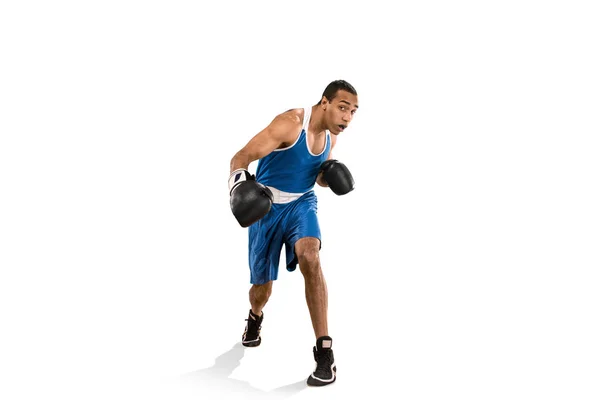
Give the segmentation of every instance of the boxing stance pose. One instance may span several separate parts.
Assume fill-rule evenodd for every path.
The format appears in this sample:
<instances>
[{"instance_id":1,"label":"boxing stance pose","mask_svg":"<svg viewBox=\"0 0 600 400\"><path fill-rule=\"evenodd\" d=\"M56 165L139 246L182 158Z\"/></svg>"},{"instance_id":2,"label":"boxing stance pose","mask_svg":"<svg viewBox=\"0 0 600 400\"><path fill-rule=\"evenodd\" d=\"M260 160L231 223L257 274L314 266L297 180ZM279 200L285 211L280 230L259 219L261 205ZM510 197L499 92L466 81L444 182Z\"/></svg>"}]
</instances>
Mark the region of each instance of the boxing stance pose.
<instances>
[{"instance_id":1,"label":"boxing stance pose","mask_svg":"<svg viewBox=\"0 0 600 400\"><path fill-rule=\"evenodd\" d=\"M317 368L308 378L307 385L322 386L336 381L336 369L332 348L332 339L329 335L327 314L328 302L326 282L320 264L321 235L317 214L317 198L314 191L314 184L329 188L337 195L345 195L354 189L354 181L347 167L342 163L332 158L332 152L337 140L337 136L347 128L358 108L357 92L350 84L340 79L330 83L325 89L320 101L316 105L289 110L276 116L268 126L256 135L231 159L229 184L231 211L241 226L249 228L250 303L251 307L241 344L250 348L261 344L260 330L264 315L262 311L271 294L273 281L277 279L280 254L284 244L286 249L286 269L293 272L298 264L305 281L305 295L316 338L316 345L312 349ZM249 173L248 167L254 160L259 160L255 176Z\"/></svg>"}]
</instances>

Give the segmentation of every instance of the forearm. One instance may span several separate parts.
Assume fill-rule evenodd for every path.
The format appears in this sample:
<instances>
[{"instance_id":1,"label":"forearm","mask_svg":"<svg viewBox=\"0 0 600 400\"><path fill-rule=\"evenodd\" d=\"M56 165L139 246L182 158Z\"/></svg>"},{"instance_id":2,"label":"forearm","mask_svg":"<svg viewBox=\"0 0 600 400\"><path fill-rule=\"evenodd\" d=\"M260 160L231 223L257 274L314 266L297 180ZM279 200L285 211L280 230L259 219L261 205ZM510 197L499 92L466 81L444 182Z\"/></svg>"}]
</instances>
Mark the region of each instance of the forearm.
<instances>
[{"instance_id":1,"label":"forearm","mask_svg":"<svg viewBox=\"0 0 600 400\"><path fill-rule=\"evenodd\" d=\"M251 157L246 153L242 151L238 151L233 157L230 162L230 173L231 173L235 170L242 168L248 170L249 165L252 161Z\"/></svg>"},{"instance_id":2,"label":"forearm","mask_svg":"<svg viewBox=\"0 0 600 400\"><path fill-rule=\"evenodd\" d=\"M317 177L316 182L319 186L324 187L328 187L328 185L324 179L323 176L323 172L319 172L318 176Z\"/></svg>"}]
</instances>

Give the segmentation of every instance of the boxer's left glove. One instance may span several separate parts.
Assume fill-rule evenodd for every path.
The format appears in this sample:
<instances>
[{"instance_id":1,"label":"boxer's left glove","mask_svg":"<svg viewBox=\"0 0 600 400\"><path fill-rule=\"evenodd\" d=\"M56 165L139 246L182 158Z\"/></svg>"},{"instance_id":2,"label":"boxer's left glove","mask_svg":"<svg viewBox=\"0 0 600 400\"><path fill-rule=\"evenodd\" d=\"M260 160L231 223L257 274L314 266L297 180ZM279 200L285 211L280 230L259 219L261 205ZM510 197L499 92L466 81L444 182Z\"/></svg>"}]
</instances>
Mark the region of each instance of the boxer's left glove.
<instances>
[{"instance_id":1,"label":"boxer's left glove","mask_svg":"<svg viewBox=\"0 0 600 400\"><path fill-rule=\"evenodd\" d=\"M262 218L270 211L273 200L273 195L270 189L255 180L255 176L250 174L246 169L237 169L231 173L229 179L230 201L230 205L232 212L239 224L243 227L248 227Z\"/></svg>"},{"instance_id":2,"label":"boxer's left glove","mask_svg":"<svg viewBox=\"0 0 600 400\"><path fill-rule=\"evenodd\" d=\"M334 193L338 195L344 195L354 190L355 183L351 173L345 165L337 160L332 159L326 161L321 164L320 171L322 174L323 179Z\"/></svg>"}]
</instances>

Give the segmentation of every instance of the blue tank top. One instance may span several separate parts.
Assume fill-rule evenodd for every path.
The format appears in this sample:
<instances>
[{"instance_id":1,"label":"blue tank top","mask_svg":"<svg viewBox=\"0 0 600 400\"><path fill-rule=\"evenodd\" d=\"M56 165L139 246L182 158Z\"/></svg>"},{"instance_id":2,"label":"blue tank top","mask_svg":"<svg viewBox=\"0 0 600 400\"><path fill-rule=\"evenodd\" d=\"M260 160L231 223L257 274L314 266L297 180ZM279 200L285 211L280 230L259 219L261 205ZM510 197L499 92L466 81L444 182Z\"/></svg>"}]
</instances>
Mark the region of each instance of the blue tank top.
<instances>
[{"instance_id":1,"label":"blue tank top","mask_svg":"<svg viewBox=\"0 0 600 400\"><path fill-rule=\"evenodd\" d=\"M295 143L287 148L277 149L266 156L259 160L256 172L256 180L266 186L273 187L281 191L291 193L305 193L309 191L313 188L317 178L321 164L328 158L330 147L330 132L326 130L326 137L325 146L322 152L318 154L314 154L310 151L307 140L307 133L308 125L313 107L309 107L304 109L304 119L301 131Z\"/></svg>"}]
</instances>

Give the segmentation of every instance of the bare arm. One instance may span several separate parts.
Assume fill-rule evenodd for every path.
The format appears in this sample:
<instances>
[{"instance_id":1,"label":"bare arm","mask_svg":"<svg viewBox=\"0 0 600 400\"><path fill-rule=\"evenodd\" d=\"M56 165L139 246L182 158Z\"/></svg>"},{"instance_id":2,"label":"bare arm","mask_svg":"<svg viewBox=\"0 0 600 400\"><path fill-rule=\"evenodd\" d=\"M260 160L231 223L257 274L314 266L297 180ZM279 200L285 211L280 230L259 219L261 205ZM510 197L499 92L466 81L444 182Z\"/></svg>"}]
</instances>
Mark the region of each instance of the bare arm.
<instances>
[{"instance_id":1,"label":"bare arm","mask_svg":"<svg viewBox=\"0 0 600 400\"><path fill-rule=\"evenodd\" d=\"M330 135L331 139L331 145L329 153L327 160L333 159L332 158L332 152L335 145L337 141L337 137L332 134ZM319 186L324 187L328 187L328 185L324 180L322 176L322 172L320 172L317 177L316 182Z\"/></svg>"},{"instance_id":2,"label":"bare arm","mask_svg":"<svg viewBox=\"0 0 600 400\"><path fill-rule=\"evenodd\" d=\"M300 130L302 122L299 115L292 111L288 111L277 116L267 127L257 134L240 150L232 157L230 164L230 174L237 169L243 168L247 170L250 164L254 161L264 157L285 143L293 142Z\"/></svg>"}]
</instances>

